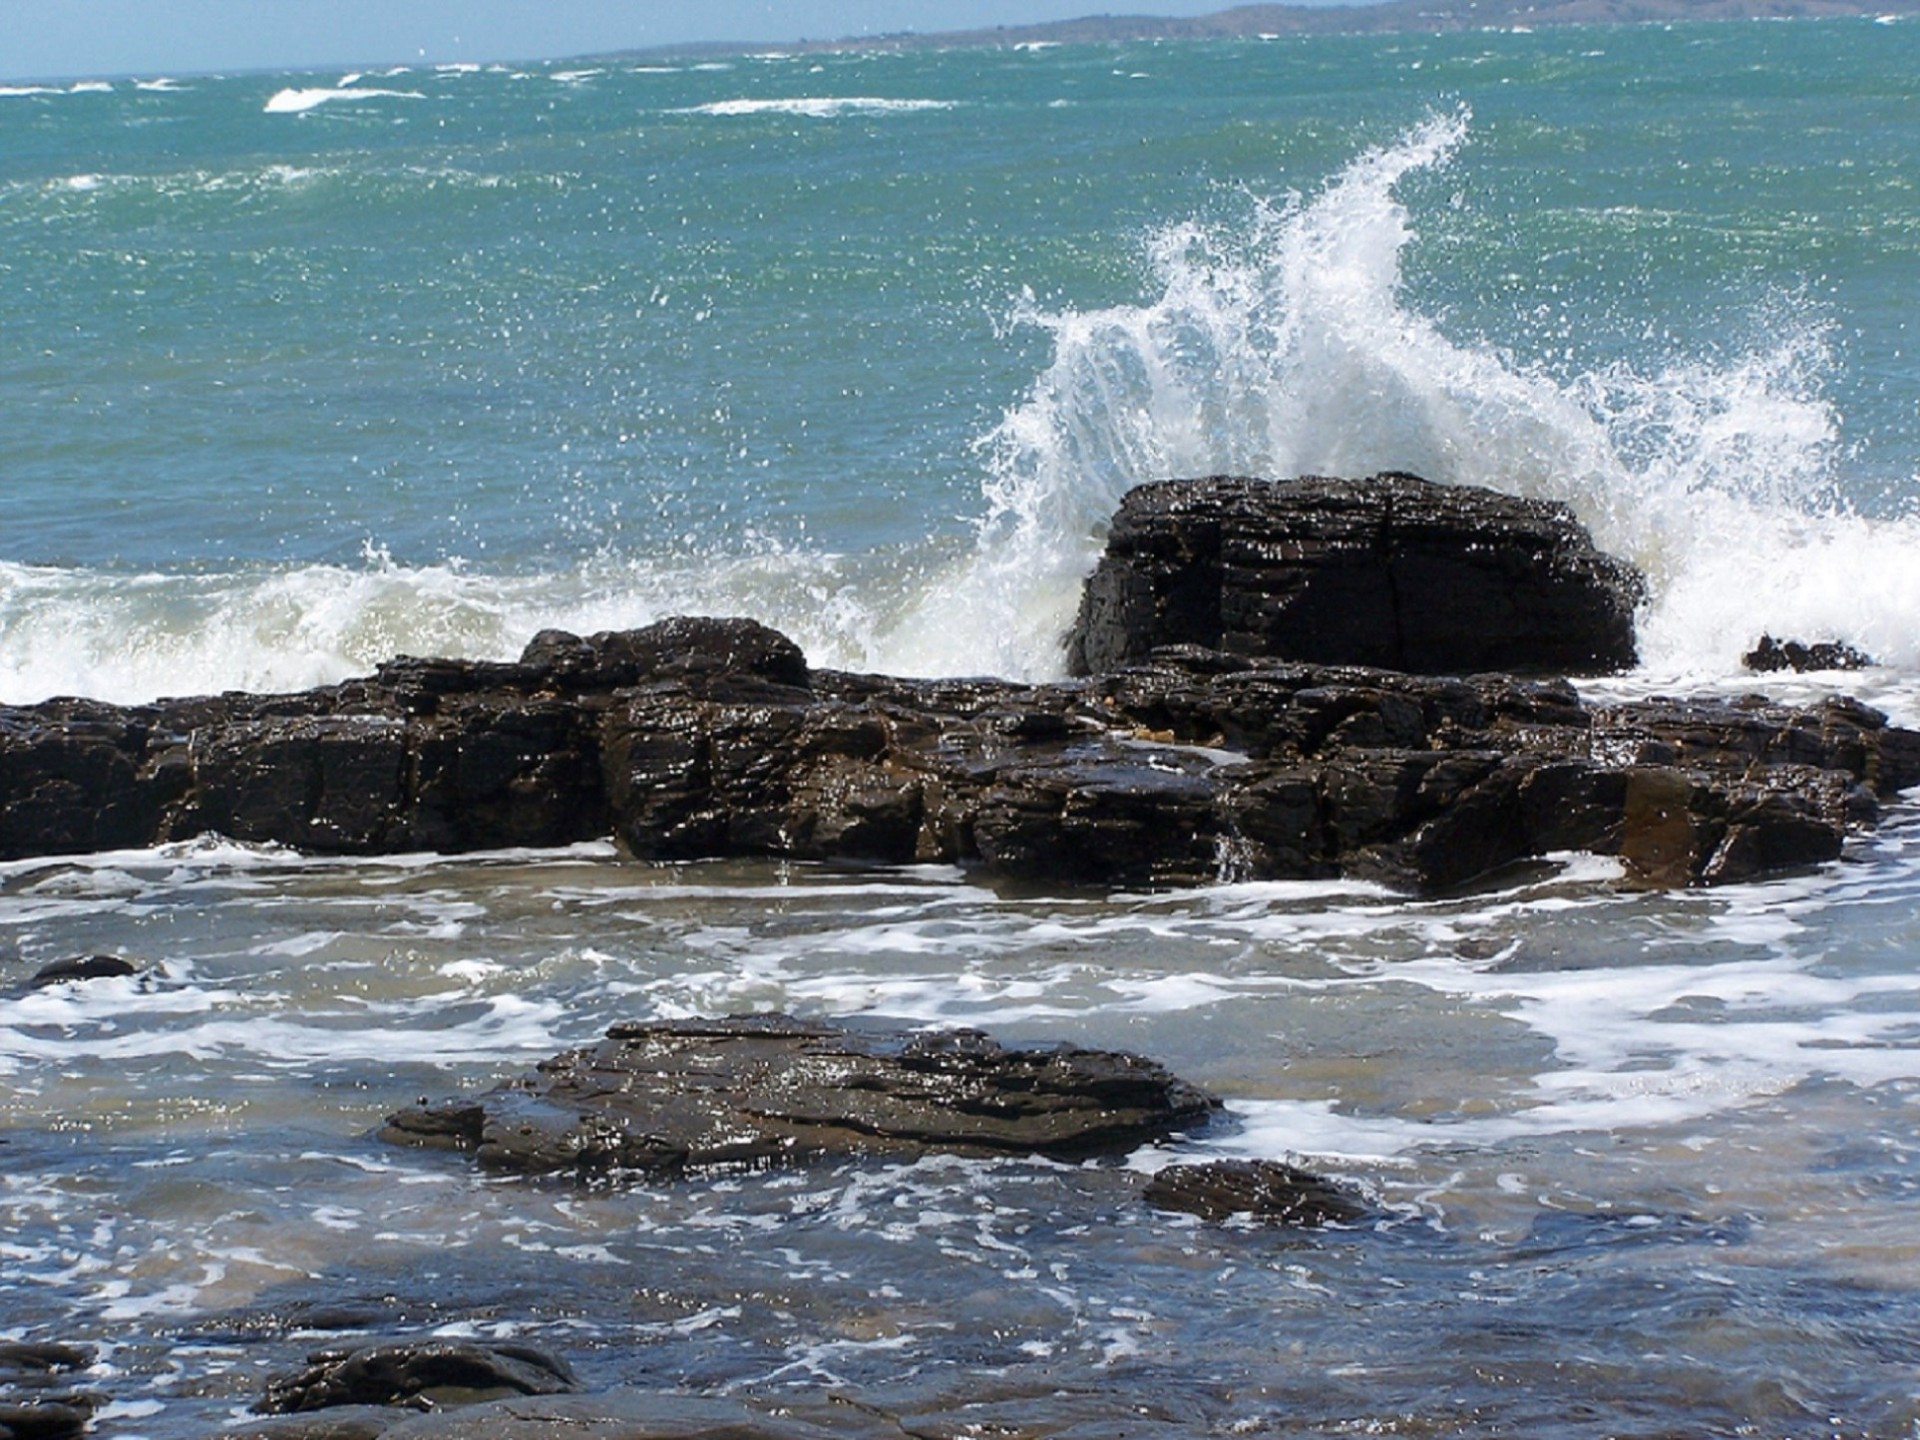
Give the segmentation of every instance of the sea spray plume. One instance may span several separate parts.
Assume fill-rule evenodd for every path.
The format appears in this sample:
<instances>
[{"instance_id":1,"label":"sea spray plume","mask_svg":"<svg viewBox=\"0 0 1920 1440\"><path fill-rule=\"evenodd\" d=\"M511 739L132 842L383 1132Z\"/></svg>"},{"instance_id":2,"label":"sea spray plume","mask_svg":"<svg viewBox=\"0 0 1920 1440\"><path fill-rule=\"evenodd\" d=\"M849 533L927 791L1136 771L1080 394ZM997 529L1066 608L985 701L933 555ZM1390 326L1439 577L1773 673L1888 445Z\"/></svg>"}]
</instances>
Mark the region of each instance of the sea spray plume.
<instances>
[{"instance_id":1,"label":"sea spray plume","mask_svg":"<svg viewBox=\"0 0 1920 1440\"><path fill-rule=\"evenodd\" d=\"M1529 414L1540 397L1503 393L1516 387L1496 363L1466 356L1399 303L1400 257L1413 229L1394 188L1411 172L1445 164L1467 135L1468 112L1432 116L1398 142L1365 151L1310 200L1254 201L1251 216L1231 226L1172 225L1151 238L1147 251L1161 294L1147 304L1049 313L1027 296L1014 318L1052 332L1054 357L1023 400L983 439L988 509L977 552L954 583L968 598L966 635L956 637L950 604L908 622L902 649L961 643L977 665L1018 676L1057 673L1064 627L1107 520L1128 488L1145 481L1210 473L1366 473L1399 466L1443 480L1481 480L1463 462L1486 405ZM909 653L910 668L933 658Z\"/></svg>"},{"instance_id":2,"label":"sea spray plume","mask_svg":"<svg viewBox=\"0 0 1920 1440\"><path fill-rule=\"evenodd\" d=\"M1820 385L1833 366L1825 327L1795 306L1747 353L1558 375L1485 344L1458 343L1402 298L1402 257L1416 230L1397 189L1410 174L1445 166L1467 139L1470 114L1462 107L1358 156L1315 195L1253 205L1237 225L1174 224L1150 238L1148 252L1160 293L1144 304L1048 313L1028 295L1013 317L1052 332L1053 358L1026 395L982 441L987 508L976 550L883 643L887 659L906 671L973 669L1037 678L1060 672L1062 636L1118 498L1142 481L1217 473L1362 475L1390 469L1569 503L1606 550L1635 561L1653 581L1643 654L1660 670L1729 674L1764 622L1781 633L1849 639L1880 654L1856 593L1834 583L1852 546L1911 554L1910 539L1853 519L1831 497L1839 422ZM1904 597L1888 595L1896 613L1912 612Z\"/></svg>"}]
</instances>

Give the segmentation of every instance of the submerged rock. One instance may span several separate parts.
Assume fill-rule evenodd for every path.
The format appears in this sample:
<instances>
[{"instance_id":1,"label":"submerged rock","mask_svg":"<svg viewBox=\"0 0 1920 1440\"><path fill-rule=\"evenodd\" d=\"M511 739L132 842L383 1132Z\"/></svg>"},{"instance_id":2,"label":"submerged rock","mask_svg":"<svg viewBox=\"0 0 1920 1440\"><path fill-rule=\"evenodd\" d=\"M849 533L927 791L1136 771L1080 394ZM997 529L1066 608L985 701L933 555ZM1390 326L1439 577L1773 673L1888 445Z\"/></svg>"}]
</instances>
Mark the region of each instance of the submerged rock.
<instances>
[{"instance_id":1,"label":"submerged rock","mask_svg":"<svg viewBox=\"0 0 1920 1440\"><path fill-rule=\"evenodd\" d=\"M257 1413L289 1414L349 1406L404 1406L426 1409L472 1404L509 1395L549 1395L577 1389L575 1378L565 1362L537 1347L507 1343L484 1344L428 1339L396 1341L314 1352L305 1370L271 1379Z\"/></svg>"},{"instance_id":2,"label":"submerged rock","mask_svg":"<svg viewBox=\"0 0 1920 1440\"><path fill-rule=\"evenodd\" d=\"M1121 1152L1206 1121L1217 1102L1150 1061L1131 1054L1065 1047L1009 1048L976 1031L918 1032L868 1025L845 1027L774 1014L613 1026L602 1043L543 1061L532 1074L477 1096L398 1111L380 1132L389 1142L467 1149L487 1168L525 1172L632 1170L660 1176L720 1168L761 1168L833 1156L916 1156L921 1154L1082 1156Z\"/></svg>"},{"instance_id":3,"label":"submerged rock","mask_svg":"<svg viewBox=\"0 0 1920 1440\"><path fill-rule=\"evenodd\" d=\"M1810 645L1796 640L1781 641L1770 635L1763 635L1754 649L1742 656L1742 664L1748 670L1762 673L1788 671L1801 673L1832 670L1858 670L1872 667L1875 663L1871 657L1844 642L1818 642Z\"/></svg>"},{"instance_id":4,"label":"submerged rock","mask_svg":"<svg viewBox=\"0 0 1920 1440\"><path fill-rule=\"evenodd\" d=\"M360 1407L260 1422L222 1433L222 1440L902 1440L903 1435L947 1433L917 1426L909 1431L899 1419L838 1395L781 1394L763 1399L689 1396L631 1387L587 1395L552 1395L494 1400L437 1413L424 1414Z\"/></svg>"},{"instance_id":5,"label":"submerged rock","mask_svg":"<svg viewBox=\"0 0 1920 1440\"><path fill-rule=\"evenodd\" d=\"M1142 1197L1155 1208L1192 1214L1217 1222L1239 1216L1275 1223L1310 1227L1363 1222L1371 1213L1363 1199L1350 1188L1313 1173L1278 1161L1225 1160L1202 1163L1171 1165L1160 1170L1146 1185Z\"/></svg>"},{"instance_id":6,"label":"submerged rock","mask_svg":"<svg viewBox=\"0 0 1920 1440\"><path fill-rule=\"evenodd\" d=\"M65 1440L85 1434L98 1404L98 1397L70 1388L73 1377L94 1363L95 1353L90 1347L54 1342L9 1341L0 1344L0 1440Z\"/></svg>"},{"instance_id":7,"label":"submerged rock","mask_svg":"<svg viewBox=\"0 0 1920 1440\"><path fill-rule=\"evenodd\" d=\"M1534 674L1597 674L1629 668L1635 659L1633 618L1645 586L1633 568L1600 552L1566 506L1473 488L1436 485L1409 474L1388 473L1357 481L1312 476L1281 482L1225 477L1142 485L1125 495L1069 639L1069 669L1076 674L1100 673L1147 659L1161 645L1192 644L1250 657L1439 674L1500 670Z\"/></svg>"}]
</instances>

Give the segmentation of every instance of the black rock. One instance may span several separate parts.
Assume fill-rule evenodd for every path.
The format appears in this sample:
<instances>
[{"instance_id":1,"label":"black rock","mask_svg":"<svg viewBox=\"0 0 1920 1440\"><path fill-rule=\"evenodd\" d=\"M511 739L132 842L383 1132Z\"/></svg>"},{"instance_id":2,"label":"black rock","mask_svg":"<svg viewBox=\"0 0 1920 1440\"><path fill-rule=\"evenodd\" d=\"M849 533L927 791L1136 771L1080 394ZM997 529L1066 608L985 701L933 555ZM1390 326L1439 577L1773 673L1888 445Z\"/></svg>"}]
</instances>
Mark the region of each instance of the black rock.
<instances>
[{"instance_id":1,"label":"black rock","mask_svg":"<svg viewBox=\"0 0 1920 1440\"><path fill-rule=\"evenodd\" d=\"M774 857L801 861L971 864L1014 884L1115 886L1359 875L1425 892L1450 890L1547 852L1581 849L1623 856L1635 884L1713 884L1836 858L1848 833L1875 822L1880 801L1920 782L1920 735L1849 699L1789 708L1757 699L1586 704L1567 681L1485 673L1462 678L1274 661L1184 642L1087 681L1033 686L988 679L923 681L810 669L792 641L750 621L677 619L628 634L539 636L520 663L395 660L370 678L289 696L232 695L123 708L73 701L0 709L0 859L181 840L207 830L329 854L555 845L612 836L635 858Z\"/></svg>"},{"instance_id":2,"label":"black rock","mask_svg":"<svg viewBox=\"0 0 1920 1440\"><path fill-rule=\"evenodd\" d=\"M72 1440L86 1433L94 1407L91 1402L68 1398L22 1403L0 1400L0 1436L7 1440Z\"/></svg>"},{"instance_id":3,"label":"black rock","mask_svg":"<svg viewBox=\"0 0 1920 1440\"><path fill-rule=\"evenodd\" d=\"M1357 481L1309 477L1280 483L1228 476L1142 485L1124 497L1069 640L1069 669L1093 675L1145 660L1159 646L1195 645L1252 657L1447 675L1497 670L1537 674L1598 674L1631 667L1635 657L1633 618L1645 586L1634 569L1599 552L1566 506L1388 473Z\"/></svg>"},{"instance_id":4,"label":"black rock","mask_svg":"<svg viewBox=\"0 0 1920 1440\"><path fill-rule=\"evenodd\" d=\"M1872 667L1876 662L1864 653L1843 642L1820 642L1809 645L1796 640L1779 641L1770 635L1763 635L1754 649L1742 656L1742 664L1748 670L1765 673L1791 670L1799 673L1834 670L1858 670Z\"/></svg>"},{"instance_id":5,"label":"black rock","mask_svg":"<svg viewBox=\"0 0 1920 1440\"><path fill-rule=\"evenodd\" d=\"M1177 1164L1160 1169L1144 1189L1143 1198L1156 1208L1195 1214L1214 1222L1242 1215L1273 1223L1306 1226L1358 1223L1370 1218L1370 1208L1351 1188L1290 1165L1273 1161L1224 1160L1195 1164Z\"/></svg>"},{"instance_id":6,"label":"black rock","mask_svg":"<svg viewBox=\"0 0 1920 1440\"><path fill-rule=\"evenodd\" d=\"M380 1132L390 1142L471 1150L488 1168L527 1172L628 1170L670 1176L691 1171L793 1164L828 1156L912 1156L929 1153L1083 1156L1119 1152L1206 1122L1217 1102L1150 1061L1133 1055L1069 1047L1009 1048L976 1031L918 1032L868 1025L852 1028L776 1015L616 1025L600 1045L564 1053L540 1064L534 1074L480 1095L397 1112Z\"/></svg>"},{"instance_id":7,"label":"black rock","mask_svg":"<svg viewBox=\"0 0 1920 1440\"><path fill-rule=\"evenodd\" d=\"M40 968L27 982L28 989L39 989L62 983L130 976L138 973L138 967L122 957L107 955L92 955L81 957L72 957L52 962Z\"/></svg>"},{"instance_id":8,"label":"black rock","mask_svg":"<svg viewBox=\"0 0 1920 1440\"><path fill-rule=\"evenodd\" d=\"M0 1373L11 1372L34 1375L41 1375L84 1369L93 1363L96 1354L92 1347L55 1342L0 1342Z\"/></svg>"}]
</instances>

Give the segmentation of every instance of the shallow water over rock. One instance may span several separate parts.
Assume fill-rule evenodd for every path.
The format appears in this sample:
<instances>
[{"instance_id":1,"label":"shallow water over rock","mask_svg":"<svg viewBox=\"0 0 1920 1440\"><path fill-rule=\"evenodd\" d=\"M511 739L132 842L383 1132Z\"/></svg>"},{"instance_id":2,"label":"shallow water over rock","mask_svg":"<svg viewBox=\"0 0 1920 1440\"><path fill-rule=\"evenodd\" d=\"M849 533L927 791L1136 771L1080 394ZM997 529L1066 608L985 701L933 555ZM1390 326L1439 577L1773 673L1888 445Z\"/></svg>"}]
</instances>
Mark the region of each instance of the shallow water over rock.
<instances>
[{"instance_id":1,"label":"shallow water over rock","mask_svg":"<svg viewBox=\"0 0 1920 1440\"><path fill-rule=\"evenodd\" d=\"M1905 1433L1920 1313L1909 1210L1920 1189L1914 1009L1902 968L1912 943L1912 820L1902 812L1846 866L1793 880L1676 895L1624 891L1611 861L1557 860L1477 894L1416 903L1352 882L1039 897L995 893L958 871L620 863L604 850L343 863L209 844L0 870L0 921L21 977L59 954L121 953L140 971L19 994L0 1017L4 1334L97 1347L82 1383L113 1434L196 1438L242 1422L268 1382L319 1349L404 1338L529 1343L564 1360L589 1396L621 1386L912 1416L1050 1434L1312 1433L1367 1424L1427 1435L1508 1430L1564 1436L1670 1429L1791 1436L1828 1413L1869 1435ZM747 1009L978 1025L1011 1042L1097 1044L1151 1055L1228 1102L1213 1128L1114 1164L1018 1159L832 1160L797 1170L614 1185L488 1177L459 1155L393 1149L373 1134L384 1116L425 1096L484 1089L636 1012L666 1017ZM1164 1213L1141 1197L1141 1174L1184 1159L1283 1158L1333 1176L1368 1203L1365 1220L1308 1230Z\"/></svg>"}]
</instances>

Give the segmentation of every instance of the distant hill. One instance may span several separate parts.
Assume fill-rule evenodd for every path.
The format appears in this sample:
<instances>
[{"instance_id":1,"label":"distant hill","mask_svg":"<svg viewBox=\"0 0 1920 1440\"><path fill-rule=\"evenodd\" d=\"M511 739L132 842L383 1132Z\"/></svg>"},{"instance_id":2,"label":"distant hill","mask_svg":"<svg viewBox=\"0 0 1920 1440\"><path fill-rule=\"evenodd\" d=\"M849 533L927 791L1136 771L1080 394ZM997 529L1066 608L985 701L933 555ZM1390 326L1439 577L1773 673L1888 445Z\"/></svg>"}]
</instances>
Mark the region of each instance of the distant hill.
<instances>
[{"instance_id":1,"label":"distant hill","mask_svg":"<svg viewBox=\"0 0 1920 1440\"><path fill-rule=\"evenodd\" d=\"M1814 19L1889 15L1920 18L1919 0L1649 0L1387 0L1383 3L1307 7L1287 4L1244 5L1193 18L1101 14L1073 20L946 32L915 32L769 45L771 51L890 49L1306 35L1533 28L1569 24L1602 25L1748 19ZM680 51L741 47L672 47Z\"/></svg>"}]
</instances>

